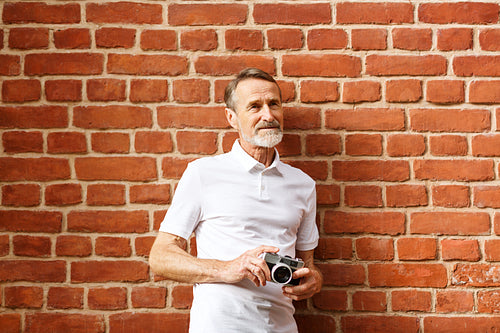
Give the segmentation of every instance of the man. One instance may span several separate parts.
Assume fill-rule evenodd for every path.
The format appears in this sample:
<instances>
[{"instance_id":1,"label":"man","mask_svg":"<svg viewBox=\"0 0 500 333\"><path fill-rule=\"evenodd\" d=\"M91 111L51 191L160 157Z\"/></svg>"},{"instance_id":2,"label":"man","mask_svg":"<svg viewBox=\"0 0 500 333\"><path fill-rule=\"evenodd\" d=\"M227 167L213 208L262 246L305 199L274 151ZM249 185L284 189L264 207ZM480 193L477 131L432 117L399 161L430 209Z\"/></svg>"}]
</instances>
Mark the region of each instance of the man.
<instances>
[{"instance_id":1,"label":"man","mask_svg":"<svg viewBox=\"0 0 500 333\"><path fill-rule=\"evenodd\" d=\"M301 171L281 162L275 147L282 139L283 115L280 90L274 78L261 70L250 68L241 72L226 88L225 99L226 104L225 115L230 125L238 131L239 139L234 144L230 153L199 159L189 164L179 183L174 197L150 253L150 264L154 273L173 280L194 284L194 297L190 319L190 332L296 332L297 328L293 317L294 309L291 301L310 297L321 289L322 281L321 273L313 264L313 253L318 241L318 231L315 223L316 207L315 182ZM271 282L271 274L266 262L260 257L266 252L302 258L306 267L294 271L293 278L301 279L299 286L285 286ZM197 243L197 258L185 252L186 241L194 230Z\"/></svg>"}]
</instances>

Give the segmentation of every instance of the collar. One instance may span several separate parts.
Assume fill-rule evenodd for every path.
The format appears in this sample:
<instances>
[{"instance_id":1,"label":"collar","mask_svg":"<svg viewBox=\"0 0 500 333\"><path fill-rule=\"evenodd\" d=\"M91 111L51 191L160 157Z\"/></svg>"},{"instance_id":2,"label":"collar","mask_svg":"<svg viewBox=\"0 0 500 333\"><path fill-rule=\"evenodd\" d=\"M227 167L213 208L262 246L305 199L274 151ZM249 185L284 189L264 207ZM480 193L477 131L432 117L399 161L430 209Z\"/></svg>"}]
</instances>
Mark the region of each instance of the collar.
<instances>
[{"instance_id":1,"label":"collar","mask_svg":"<svg viewBox=\"0 0 500 333\"><path fill-rule=\"evenodd\" d=\"M263 164L256 160L245 151L244 151L239 142L239 139L236 139L232 147L231 154L238 160L245 170L249 172L254 169L260 171L274 169L280 172L280 159L279 154L276 148L274 148L275 152L275 156L273 162L267 169Z\"/></svg>"}]
</instances>

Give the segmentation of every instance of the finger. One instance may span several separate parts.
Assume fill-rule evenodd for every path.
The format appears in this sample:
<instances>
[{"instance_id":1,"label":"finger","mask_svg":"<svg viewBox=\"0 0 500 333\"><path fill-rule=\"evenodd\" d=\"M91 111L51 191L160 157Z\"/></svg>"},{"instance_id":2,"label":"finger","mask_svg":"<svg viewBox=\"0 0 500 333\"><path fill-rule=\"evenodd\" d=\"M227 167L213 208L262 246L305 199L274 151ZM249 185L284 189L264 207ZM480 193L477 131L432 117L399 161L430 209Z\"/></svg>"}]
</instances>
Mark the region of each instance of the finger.
<instances>
[{"instance_id":1,"label":"finger","mask_svg":"<svg viewBox=\"0 0 500 333\"><path fill-rule=\"evenodd\" d=\"M295 279L299 279L304 277L310 274L311 274L311 270L308 268L301 268L293 272L293 278Z\"/></svg>"},{"instance_id":2,"label":"finger","mask_svg":"<svg viewBox=\"0 0 500 333\"><path fill-rule=\"evenodd\" d=\"M256 265L252 265L250 268L250 272L257 278L260 284L264 286L266 283L266 277L264 272L260 267Z\"/></svg>"},{"instance_id":3,"label":"finger","mask_svg":"<svg viewBox=\"0 0 500 333\"><path fill-rule=\"evenodd\" d=\"M258 257L265 252L276 253L279 251L279 248L272 246L263 245L249 251L251 253L255 256Z\"/></svg>"}]
</instances>

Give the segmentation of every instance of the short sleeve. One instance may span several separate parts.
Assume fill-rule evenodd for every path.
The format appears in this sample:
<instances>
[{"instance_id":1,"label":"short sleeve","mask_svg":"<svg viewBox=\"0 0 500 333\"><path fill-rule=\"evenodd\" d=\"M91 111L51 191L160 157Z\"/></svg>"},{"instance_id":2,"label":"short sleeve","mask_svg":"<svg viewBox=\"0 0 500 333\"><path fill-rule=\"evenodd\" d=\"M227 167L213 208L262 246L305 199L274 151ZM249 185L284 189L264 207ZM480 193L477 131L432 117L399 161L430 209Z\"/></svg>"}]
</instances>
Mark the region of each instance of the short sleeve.
<instances>
[{"instance_id":1,"label":"short sleeve","mask_svg":"<svg viewBox=\"0 0 500 333\"><path fill-rule=\"evenodd\" d=\"M166 232L188 239L198 224L201 214L201 189L199 173L196 166L192 163L189 163L178 184L171 204L160 226L159 231Z\"/></svg>"},{"instance_id":2,"label":"short sleeve","mask_svg":"<svg viewBox=\"0 0 500 333\"><path fill-rule=\"evenodd\" d=\"M318 230L316 223L316 191L314 181L308 193L306 199L306 211L301 222L297 235L296 250L305 251L312 250L317 247L319 235Z\"/></svg>"}]
</instances>

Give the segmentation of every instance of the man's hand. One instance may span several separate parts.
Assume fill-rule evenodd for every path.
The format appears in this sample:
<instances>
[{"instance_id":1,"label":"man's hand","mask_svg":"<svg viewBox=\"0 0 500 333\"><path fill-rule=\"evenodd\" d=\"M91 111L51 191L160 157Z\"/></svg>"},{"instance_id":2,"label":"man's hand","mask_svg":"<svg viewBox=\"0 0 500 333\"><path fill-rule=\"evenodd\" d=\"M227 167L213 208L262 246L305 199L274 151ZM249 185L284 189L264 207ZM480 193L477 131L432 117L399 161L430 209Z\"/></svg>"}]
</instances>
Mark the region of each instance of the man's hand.
<instances>
[{"instance_id":1,"label":"man's hand","mask_svg":"<svg viewBox=\"0 0 500 333\"><path fill-rule=\"evenodd\" d=\"M288 297L296 301L305 299L310 297L317 293L321 290L323 279L322 275L318 268L314 264L314 249L309 251L297 251L297 256L301 258L305 263L305 267L297 270L294 272L292 277L300 279L300 284L297 286L283 286L283 294Z\"/></svg>"},{"instance_id":2,"label":"man's hand","mask_svg":"<svg viewBox=\"0 0 500 333\"><path fill-rule=\"evenodd\" d=\"M260 255L266 252L275 253L279 251L279 248L271 246L260 246L256 248L245 252L234 260L224 262L224 266L221 271L221 279L227 283L234 283L239 282L245 279L248 279L254 283L257 287L266 285L266 281L271 281L270 271L264 259L260 258Z\"/></svg>"}]
</instances>

